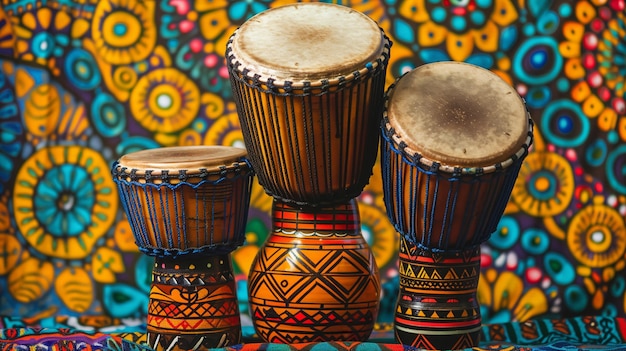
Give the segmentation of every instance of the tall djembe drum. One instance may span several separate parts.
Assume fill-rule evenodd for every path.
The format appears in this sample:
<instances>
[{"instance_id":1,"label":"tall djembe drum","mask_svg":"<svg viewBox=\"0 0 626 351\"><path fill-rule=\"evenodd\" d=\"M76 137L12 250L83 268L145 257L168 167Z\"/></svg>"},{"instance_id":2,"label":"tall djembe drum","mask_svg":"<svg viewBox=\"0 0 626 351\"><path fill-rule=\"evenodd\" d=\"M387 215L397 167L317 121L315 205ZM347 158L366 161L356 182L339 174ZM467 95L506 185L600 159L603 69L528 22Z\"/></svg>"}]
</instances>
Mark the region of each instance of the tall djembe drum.
<instances>
[{"instance_id":1,"label":"tall djembe drum","mask_svg":"<svg viewBox=\"0 0 626 351\"><path fill-rule=\"evenodd\" d=\"M387 91L385 109L383 113L381 154L384 199L388 215L401 237L399 259L400 289L394 323L396 339L403 344L422 349L461 349L476 346L479 340L481 320L476 293L480 268L480 244L486 241L495 230L503 213L523 160L532 142L532 122L520 97L506 82L487 70L464 63L440 62L419 67L399 78Z\"/></svg>"},{"instance_id":2,"label":"tall djembe drum","mask_svg":"<svg viewBox=\"0 0 626 351\"><path fill-rule=\"evenodd\" d=\"M343 6L321 3L299 3L271 9L254 16L240 27L229 40L226 53L233 93L251 163L264 190L273 197L273 232L261 248L252 265L248 281L251 313L257 335L267 342L294 343L339 340L366 340L371 333L378 313L380 290L378 271L371 250L362 235L356 198L368 182L377 153L386 69L391 44L377 24L365 15Z\"/></svg>"},{"instance_id":3,"label":"tall djembe drum","mask_svg":"<svg viewBox=\"0 0 626 351\"><path fill-rule=\"evenodd\" d=\"M230 253L244 242L253 173L246 159L246 150L232 147L218 146L189 146L151 149L123 155L113 166L112 173L137 244L142 252L155 258L148 310L147 335L149 345L155 350L202 350L241 343L241 325Z\"/></svg>"}]
</instances>

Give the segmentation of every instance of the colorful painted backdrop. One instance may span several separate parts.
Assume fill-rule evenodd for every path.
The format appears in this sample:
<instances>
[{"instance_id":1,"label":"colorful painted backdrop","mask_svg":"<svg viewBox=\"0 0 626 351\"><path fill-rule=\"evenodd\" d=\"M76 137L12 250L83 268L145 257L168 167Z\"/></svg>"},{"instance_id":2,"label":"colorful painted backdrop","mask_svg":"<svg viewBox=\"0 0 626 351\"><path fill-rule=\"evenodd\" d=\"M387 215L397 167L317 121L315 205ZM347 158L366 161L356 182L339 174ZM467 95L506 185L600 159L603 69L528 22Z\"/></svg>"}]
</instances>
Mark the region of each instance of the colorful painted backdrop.
<instances>
[{"instance_id":1,"label":"colorful painted backdrop","mask_svg":"<svg viewBox=\"0 0 626 351\"><path fill-rule=\"evenodd\" d=\"M141 149L175 145L217 144L243 146L242 137L224 62L225 44L233 31L254 14L289 1L162 0L0 0L0 313L3 326L60 324L85 327L130 326L144 324L152 260L138 252L108 169L121 154ZM523 95L536 124L536 143L525 162L505 214L488 244L483 247L480 295L484 322L492 323L552 316L600 315L626 316L626 105L624 99L626 68L626 16L624 0L366 0L337 2L363 12L379 23L393 41L387 82L423 63L445 60L465 61L493 70ZM385 215L379 164L359 201L364 235L372 247L384 281L380 321L391 321L398 281L396 263L398 237ZM247 245L233 253L244 323L247 319L246 276L253 256L270 231L270 199L257 184L253 193L247 233Z\"/></svg>"}]
</instances>

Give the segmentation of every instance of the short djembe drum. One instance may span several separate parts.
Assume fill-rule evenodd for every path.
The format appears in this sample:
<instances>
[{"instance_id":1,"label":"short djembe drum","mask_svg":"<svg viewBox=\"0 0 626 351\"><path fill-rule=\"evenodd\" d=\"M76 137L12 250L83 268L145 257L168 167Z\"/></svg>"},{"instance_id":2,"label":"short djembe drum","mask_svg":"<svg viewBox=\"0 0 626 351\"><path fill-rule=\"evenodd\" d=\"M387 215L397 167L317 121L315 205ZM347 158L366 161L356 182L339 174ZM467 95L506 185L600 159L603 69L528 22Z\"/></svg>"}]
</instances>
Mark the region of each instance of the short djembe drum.
<instances>
[{"instance_id":1,"label":"short djembe drum","mask_svg":"<svg viewBox=\"0 0 626 351\"><path fill-rule=\"evenodd\" d=\"M250 161L264 190L274 198L273 233L260 250L251 268L249 279L250 311L258 336L265 341L284 343L367 339L373 328L379 307L380 281L371 250L361 234L357 205L354 198L360 194L371 176L377 153L386 71L391 43L375 22L363 14L343 6L323 3L300 3L270 9L253 17L236 30L228 42L226 55L233 93Z\"/></svg>"},{"instance_id":2,"label":"short djembe drum","mask_svg":"<svg viewBox=\"0 0 626 351\"><path fill-rule=\"evenodd\" d=\"M201 350L241 343L241 325L230 253L244 242L253 173L246 159L247 151L239 148L220 146L189 146L185 147L167 147L140 151L124 155L113 165L112 171L124 209L139 248L143 253L155 257L148 309L147 336L149 345L156 350Z\"/></svg>"},{"instance_id":3,"label":"short djembe drum","mask_svg":"<svg viewBox=\"0 0 626 351\"><path fill-rule=\"evenodd\" d=\"M399 258L400 289L394 323L396 339L404 345L426 349L461 349L476 346L479 340L481 320L476 293L480 268L480 244L486 241L497 228L523 161L532 142L532 121L522 100L515 90L492 72L469 64L452 62L441 62L421 66L400 77L387 91L382 126L381 156L384 198L388 216L401 236Z\"/></svg>"}]
</instances>

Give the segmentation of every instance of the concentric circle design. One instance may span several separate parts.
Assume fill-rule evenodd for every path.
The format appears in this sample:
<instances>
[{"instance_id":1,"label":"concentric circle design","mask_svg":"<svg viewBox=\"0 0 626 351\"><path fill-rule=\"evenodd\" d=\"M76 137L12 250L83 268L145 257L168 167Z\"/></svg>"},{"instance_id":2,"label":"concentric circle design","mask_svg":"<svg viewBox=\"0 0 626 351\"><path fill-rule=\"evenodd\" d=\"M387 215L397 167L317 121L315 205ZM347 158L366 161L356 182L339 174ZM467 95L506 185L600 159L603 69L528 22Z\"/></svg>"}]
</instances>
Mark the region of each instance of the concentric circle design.
<instances>
[{"instance_id":1,"label":"concentric circle design","mask_svg":"<svg viewBox=\"0 0 626 351\"><path fill-rule=\"evenodd\" d=\"M548 235L545 231L531 228L527 230L522 233L521 240L522 248L527 252L532 255L538 256L544 254L548 249L550 245L550 241Z\"/></svg>"},{"instance_id":2,"label":"concentric circle design","mask_svg":"<svg viewBox=\"0 0 626 351\"><path fill-rule=\"evenodd\" d=\"M523 82L528 84L537 85L547 84L555 79L561 71L563 64L563 58L559 53L558 44L554 38L546 36L539 36L530 38L521 44L514 57L512 66L517 77Z\"/></svg>"},{"instance_id":3,"label":"concentric circle design","mask_svg":"<svg viewBox=\"0 0 626 351\"><path fill-rule=\"evenodd\" d=\"M567 233L567 245L572 254L581 264L595 268L601 268L606 267L615 263L621 258L623 258L626 251L626 241L622 239L626 237L626 226L624 223L624 218L614 209L605 205L589 205L578 212L571 220Z\"/></svg>"},{"instance_id":4,"label":"concentric circle design","mask_svg":"<svg viewBox=\"0 0 626 351\"><path fill-rule=\"evenodd\" d=\"M179 70L172 68L164 68L155 70L140 78L130 95L130 107L134 118L146 129L153 132L159 132L170 133L178 131L186 127L197 115L200 104L200 93L198 87Z\"/></svg>"},{"instance_id":5,"label":"concentric circle design","mask_svg":"<svg viewBox=\"0 0 626 351\"><path fill-rule=\"evenodd\" d=\"M549 252L544 255L544 270L552 279L556 284L563 285L568 285L572 283L576 277L576 273L572 263L568 260L562 255L558 253L554 252Z\"/></svg>"},{"instance_id":6,"label":"concentric circle design","mask_svg":"<svg viewBox=\"0 0 626 351\"><path fill-rule=\"evenodd\" d=\"M519 225L515 219L508 216L504 216L500 221L498 225L497 230L490 236L489 242L492 246L502 250L508 249L512 247L518 240L520 235L520 229Z\"/></svg>"},{"instance_id":7,"label":"concentric circle design","mask_svg":"<svg viewBox=\"0 0 626 351\"><path fill-rule=\"evenodd\" d=\"M17 175L20 181L16 182L13 194L14 214L19 232L35 252L49 257L67 259L83 259L90 254L96 242L108 231L114 220L118 207L118 198L115 186L109 173L109 166L99 153L94 150L78 146L54 146L39 150L24 162Z\"/></svg>"},{"instance_id":8,"label":"concentric circle design","mask_svg":"<svg viewBox=\"0 0 626 351\"><path fill-rule=\"evenodd\" d=\"M590 132L590 125L589 120L583 112L580 106L571 100L562 99L551 102L545 109L542 116L541 123L542 130L545 136L549 138L556 146L566 148L571 148L579 146L587 140Z\"/></svg>"},{"instance_id":9,"label":"concentric circle design","mask_svg":"<svg viewBox=\"0 0 626 351\"><path fill-rule=\"evenodd\" d=\"M65 65L65 73L73 85L82 90L91 90L97 87L101 84L102 79L97 65L91 54L82 49L74 49L67 54Z\"/></svg>"},{"instance_id":10,"label":"concentric circle design","mask_svg":"<svg viewBox=\"0 0 626 351\"><path fill-rule=\"evenodd\" d=\"M589 297L583 288L577 285L570 285L565 289L564 298L564 302L567 307L573 312L582 312L587 306L589 302Z\"/></svg>"},{"instance_id":11,"label":"concentric circle design","mask_svg":"<svg viewBox=\"0 0 626 351\"><path fill-rule=\"evenodd\" d=\"M113 73L113 84L119 89L123 91L130 91L134 87L136 83L138 78L137 73L132 67L128 66L122 66L116 68Z\"/></svg>"},{"instance_id":12,"label":"concentric circle design","mask_svg":"<svg viewBox=\"0 0 626 351\"><path fill-rule=\"evenodd\" d=\"M112 137L117 136L126 129L127 117L123 106L109 94L105 93L100 93L95 98L92 104L91 111L92 120L97 130L105 137Z\"/></svg>"},{"instance_id":13,"label":"concentric circle design","mask_svg":"<svg viewBox=\"0 0 626 351\"><path fill-rule=\"evenodd\" d=\"M605 161L607 157L608 152L608 148L606 142L602 139L597 139L588 145L585 151L584 155L584 159L590 166L594 167L598 167L602 165Z\"/></svg>"},{"instance_id":14,"label":"concentric circle design","mask_svg":"<svg viewBox=\"0 0 626 351\"><path fill-rule=\"evenodd\" d=\"M107 63L119 65L134 63L147 58L152 52L156 44L157 32L154 16L154 9L155 3L151 1L139 2L133 2L122 0L104 0L98 2L91 26L91 34L97 51Z\"/></svg>"},{"instance_id":15,"label":"concentric circle design","mask_svg":"<svg viewBox=\"0 0 626 351\"><path fill-rule=\"evenodd\" d=\"M573 181L573 173L571 165L565 158L555 153L537 151L529 154L522 166L517 180L512 192L511 197L512 201L518 205L523 211L533 216L538 217L551 216L559 214L565 210L569 205L575 189L575 184Z\"/></svg>"}]
</instances>

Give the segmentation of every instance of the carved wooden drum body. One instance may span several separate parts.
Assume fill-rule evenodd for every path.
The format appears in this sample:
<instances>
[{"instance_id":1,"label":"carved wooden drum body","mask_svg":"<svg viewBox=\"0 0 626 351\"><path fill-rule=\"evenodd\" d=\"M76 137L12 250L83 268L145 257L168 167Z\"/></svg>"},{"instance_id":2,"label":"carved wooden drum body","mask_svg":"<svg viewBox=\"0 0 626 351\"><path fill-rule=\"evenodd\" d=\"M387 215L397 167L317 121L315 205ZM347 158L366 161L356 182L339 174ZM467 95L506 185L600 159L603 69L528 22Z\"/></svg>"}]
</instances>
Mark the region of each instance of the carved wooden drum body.
<instances>
[{"instance_id":1,"label":"carved wooden drum body","mask_svg":"<svg viewBox=\"0 0 626 351\"><path fill-rule=\"evenodd\" d=\"M148 342L154 349L180 350L205 349L241 343L241 325L230 253L244 242L253 173L245 158L246 150L229 147L211 146L169 147L141 151L124 155L115 164L112 171L127 216L140 251L155 257L148 309Z\"/></svg>"},{"instance_id":2,"label":"carved wooden drum body","mask_svg":"<svg viewBox=\"0 0 626 351\"><path fill-rule=\"evenodd\" d=\"M476 294L480 264L480 245L495 231L505 208L522 163L532 142L532 122L520 97L511 87L493 73L472 65L453 62L440 62L419 67L399 78L388 90L382 125L381 161L385 199L388 216L401 236L400 257L400 292L395 321L396 338L404 344L429 349L455 349L477 345L481 322Z\"/></svg>"},{"instance_id":3,"label":"carved wooden drum body","mask_svg":"<svg viewBox=\"0 0 626 351\"><path fill-rule=\"evenodd\" d=\"M378 271L369 247L361 235L358 209L353 199L360 194L368 181L377 155L386 70L391 43L376 23L363 14L343 6L324 3L298 3L270 9L253 17L241 26L229 40L226 55L233 92L250 161L264 190L274 197L274 232L260 250L249 276L250 307L256 331L264 341L288 343L339 340L366 340L372 331L378 312L380 289Z\"/></svg>"},{"instance_id":4,"label":"carved wooden drum body","mask_svg":"<svg viewBox=\"0 0 626 351\"><path fill-rule=\"evenodd\" d=\"M316 206L323 204L345 202L359 195L371 176L377 153L378 133L390 43L376 23L363 14L343 6L320 3L305 3L288 5L262 12L242 25L230 39L226 53L233 92L250 160L260 183L269 194L283 201Z\"/></svg>"},{"instance_id":5,"label":"carved wooden drum body","mask_svg":"<svg viewBox=\"0 0 626 351\"><path fill-rule=\"evenodd\" d=\"M380 280L372 252L361 234L359 213L356 201L352 200L346 204L304 210L281 202L275 202L273 210L273 232L252 265L249 284L251 309L250 313L255 319L255 329L263 340L276 343L297 343L336 340L367 340L378 315L380 292Z\"/></svg>"}]
</instances>

